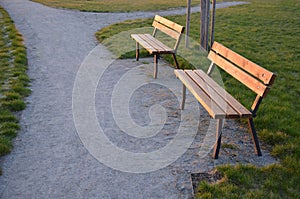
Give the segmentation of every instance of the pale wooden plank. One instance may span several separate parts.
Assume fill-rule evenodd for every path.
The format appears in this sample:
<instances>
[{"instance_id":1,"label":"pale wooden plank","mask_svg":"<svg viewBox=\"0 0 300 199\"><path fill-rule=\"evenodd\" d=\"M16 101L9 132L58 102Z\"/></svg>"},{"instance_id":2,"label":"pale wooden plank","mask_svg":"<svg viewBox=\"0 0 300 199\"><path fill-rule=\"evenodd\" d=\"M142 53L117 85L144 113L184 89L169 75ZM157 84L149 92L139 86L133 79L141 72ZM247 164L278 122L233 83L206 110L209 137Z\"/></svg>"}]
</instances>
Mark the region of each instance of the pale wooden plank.
<instances>
[{"instance_id":1,"label":"pale wooden plank","mask_svg":"<svg viewBox=\"0 0 300 199\"><path fill-rule=\"evenodd\" d=\"M155 38L149 34L145 34L144 37L145 40L149 41L149 44L153 45L153 47L155 47L159 53L166 53L175 51L171 48L167 46L160 41Z\"/></svg>"},{"instance_id":2,"label":"pale wooden plank","mask_svg":"<svg viewBox=\"0 0 300 199\"><path fill-rule=\"evenodd\" d=\"M239 118L240 116L239 112L232 108L230 104L228 104L226 99L222 98L227 96L227 92L223 89L224 90L220 93L216 92L211 86L208 82L206 82L192 70L185 70L185 73L202 89L218 106L221 109L226 113L226 118Z\"/></svg>"},{"instance_id":3,"label":"pale wooden plank","mask_svg":"<svg viewBox=\"0 0 300 199\"><path fill-rule=\"evenodd\" d=\"M265 96L265 95L268 91L268 87L256 79L252 76L248 74L231 63L222 57L218 55L214 52L212 51L209 52L208 58L225 71L232 76L238 80L245 85L254 92L263 97Z\"/></svg>"},{"instance_id":4,"label":"pale wooden plank","mask_svg":"<svg viewBox=\"0 0 300 199\"><path fill-rule=\"evenodd\" d=\"M143 34L131 34L131 37L146 49L148 50L151 55L153 52L156 52L156 48L155 50L151 45L141 38L141 35Z\"/></svg>"},{"instance_id":5,"label":"pale wooden plank","mask_svg":"<svg viewBox=\"0 0 300 199\"><path fill-rule=\"evenodd\" d=\"M199 87L183 70L174 70L175 75L177 76L186 87L202 105L208 112L212 118L217 119L221 119L226 117L226 113L218 107L218 105L200 88Z\"/></svg>"},{"instance_id":6,"label":"pale wooden plank","mask_svg":"<svg viewBox=\"0 0 300 199\"><path fill-rule=\"evenodd\" d=\"M150 34L142 34L141 33L140 38L144 41L148 43L146 44L150 46L154 49L156 50L152 52L159 52L159 50L162 50L160 46L155 44L155 43L150 39L153 38Z\"/></svg>"},{"instance_id":7,"label":"pale wooden plank","mask_svg":"<svg viewBox=\"0 0 300 199\"><path fill-rule=\"evenodd\" d=\"M272 85L275 79L276 75L273 73L264 68L249 60L235 52L229 49L221 44L215 41L212 47L212 50L219 54L243 69L255 77L259 79L263 82L268 85Z\"/></svg>"},{"instance_id":8,"label":"pale wooden plank","mask_svg":"<svg viewBox=\"0 0 300 199\"><path fill-rule=\"evenodd\" d=\"M153 53L173 53L173 49L172 49L153 37L149 34L134 34L130 36L137 41L139 43L152 54Z\"/></svg>"},{"instance_id":9,"label":"pale wooden plank","mask_svg":"<svg viewBox=\"0 0 300 199\"><path fill-rule=\"evenodd\" d=\"M180 35L180 36L176 42L174 46L174 50L176 53L179 46L180 40L181 42L182 35Z\"/></svg>"},{"instance_id":10,"label":"pale wooden plank","mask_svg":"<svg viewBox=\"0 0 300 199\"><path fill-rule=\"evenodd\" d=\"M153 21L153 25L152 23L153 27L154 27L158 29L168 35L176 40L178 40L181 34L182 33L178 33L178 32L173 30L169 28L163 24L158 23L157 21Z\"/></svg>"},{"instance_id":11,"label":"pale wooden plank","mask_svg":"<svg viewBox=\"0 0 300 199\"><path fill-rule=\"evenodd\" d=\"M247 118L252 117L252 113L246 108L230 94L218 84L202 70L194 70L194 72L198 75L206 82L211 86L211 88L215 90L219 95L223 95L223 97L227 102L232 107L238 112L241 118ZM225 91L226 93L223 92Z\"/></svg>"},{"instance_id":12,"label":"pale wooden plank","mask_svg":"<svg viewBox=\"0 0 300 199\"><path fill-rule=\"evenodd\" d=\"M154 21L156 21L167 26L168 27L180 33L183 33L184 31L184 26L182 26L176 23L165 18L158 15L156 15L154 19Z\"/></svg>"},{"instance_id":13,"label":"pale wooden plank","mask_svg":"<svg viewBox=\"0 0 300 199\"><path fill-rule=\"evenodd\" d=\"M181 33L183 33L184 29L184 27L177 24L171 21L157 15L156 14L153 24L154 28L153 35L147 34L132 34L131 37L137 42L136 49L136 60L140 59L139 58L139 45L143 46L150 54L154 54L154 78L156 78L157 74L157 66L158 58L159 54L172 54L177 68L179 68L178 65L175 54L181 38ZM173 49L164 44L160 41L155 38L155 37L157 30L159 30L163 32L172 38L176 39L176 41L175 45Z\"/></svg>"}]
</instances>

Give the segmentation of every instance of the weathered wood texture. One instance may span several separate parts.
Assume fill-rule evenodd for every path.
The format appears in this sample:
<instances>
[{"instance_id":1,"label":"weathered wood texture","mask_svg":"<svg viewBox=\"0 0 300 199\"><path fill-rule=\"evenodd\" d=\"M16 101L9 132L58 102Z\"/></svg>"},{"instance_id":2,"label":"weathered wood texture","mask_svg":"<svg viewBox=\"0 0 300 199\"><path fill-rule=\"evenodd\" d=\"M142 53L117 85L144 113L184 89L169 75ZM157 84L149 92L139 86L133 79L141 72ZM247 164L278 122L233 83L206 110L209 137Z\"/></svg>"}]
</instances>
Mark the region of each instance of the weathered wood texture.
<instances>
[{"instance_id":1,"label":"weathered wood texture","mask_svg":"<svg viewBox=\"0 0 300 199\"><path fill-rule=\"evenodd\" d=\"M218 158L221 142L221 131L224 118L225 119L231 119L244 118L248 119L249 126L251 131L256 153L260 156L261 152L253 120L260 104L274 82L276 75L229 49L215 41L208 56L212 63L207 73L205 73L201 70L175 70L175 75L182 81L184 90L187 88L209 113L212 118L218 120L217 127L217 134L216 143L214 149L213 157ZM217 66L225 71L257 94L257 96L253 103L250 111L245 107L232 96L209 76L215 66ZM183 95L181 107L184 108L185 96L185 91L183 91Z\"/></svg>"},{"instance_id":2,"label":"weathered wood texture","mask_svg":"<svg viewBox=\"0 0 300 199\"><path fill-rule=\"evenodd\" d=\"M184 31L184 27L158 15L156 15L153 22L152 26L154 27L153 33L152 35L148 34L131 34L131 36L136 42L136 59L138 62L139 58L139 47L140 45L146 49L149 53L154 55L154 78L157 78L157 69L158 59L160 54L172 54L176 68L179 68L176 56L176 52L180 42L182 35ZM166 45L160 41L156 38L155 37L158 30L164 33L172 38L176 40L174 47L172 48Z\"/></svg>"},{"instance_id":3,"label":"weathered wood texture","mask_svg":"<svg viewBox=\"0 0 300 199\"><path fill-rule=\"evenodd\" d=\"M190 23L191 7L191 0L187 0L187 6L186 21L186 34L185 43L186 49L189 45L189 39L190 27Z\"/></svg>"},{"instance_id":4,"label":"weathered wood texture","mask_svg":"<svg viewBox=\"0 0 300 199\"><path fill-rule=\"evenodd\" d=\"M216 0L212 0L212 10L211 19L211 23L210 38L210 47L213 45L214 41L214 30L215 22L216 6Z\"/></svg>"},{"instance_id":5,"label":"weathered wood texture","mask_svg":"<svg viewBox=\"0 0 300 199\"><path fill-rule=\"evenodd\" d=\"M200 46L206 50L208 50L209 45L208 47L209 34L209 30L210 6L210 0L201 0L200 9L201 7L200 14L200 18L201 16L200 23Z\"/></svg>"}]
</instances>

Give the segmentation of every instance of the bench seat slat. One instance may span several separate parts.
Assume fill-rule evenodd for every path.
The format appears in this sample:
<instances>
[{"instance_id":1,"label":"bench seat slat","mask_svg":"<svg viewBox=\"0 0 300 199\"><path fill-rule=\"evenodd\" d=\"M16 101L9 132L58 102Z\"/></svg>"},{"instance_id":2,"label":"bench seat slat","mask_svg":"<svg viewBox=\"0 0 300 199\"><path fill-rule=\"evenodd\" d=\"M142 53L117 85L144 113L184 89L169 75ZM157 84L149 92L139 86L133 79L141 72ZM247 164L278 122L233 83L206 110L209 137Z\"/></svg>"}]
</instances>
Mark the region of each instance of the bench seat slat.
<instances>
[{"instance_id":1,"label":"bench seat slat","mask_svg":"<svg viewBox=\"0 0 300 199\"><path fill-rule=\"evenodd\" d=\"M268 88L268 87L259 81L242 70L238 68L231 63L214 52L212 51L209 52L208 58L217 65L229 74L231 75L249 88L256 93L262 97L264 97L267 93L269 89Z\"/></svg>"},{"instance_id":2,"label":"bench seat slat","mask_svg":"<svg viewBox=\"0 0 300 199\"><path fill-rule=\"evenodd\" d=\"M202 77L195 73L197 72L190 70L186 70L185 72L187 73L189 77L194 80L194 82L198 85L199 89L201 89L218 105L220 109L222 109L226 114L226 118L239 118L241 117L240 113L231 107L231 104L228 103L226 99L226 96L229 95L224 89L219 93L215 91L214 87L209 84L209 83L204 81Z\"/></svg>"},{"instance_id":3,"label":"bench seat slat","mask_svg":"<svg viewBox=\"0 0 300 199\"><path fill-rule=\"evenodd\" d=\"M149 54L156 53L173 53L173 49L172 49L165 45L161 42L153 37L152 35L148 34L132 34L131 37L137 41L139 43L146 49L151 53Z\"/></svg>"},{"instance_id":4,"label":"bench seat slat","mask_svg":"<svg viewBox=\"0 0 300 199\"><path fill-rule=\"evenodd\" d=\"M131 34L131 37L135 40L140 44L152 54L154 52L156 52L156 49L152 47L149 43L140 37L142 35L140 34Z\"/></svg>"},{"instance_id":5,"label":"bench seat slat","mask_svg":"<svg viewBox=\"0 0 300 199\"><path fill-rule=\"evenodd\" d=\"M159 52L159 50L162 50L160 46L159 46L154 42L150 39L148 39L152 36L149 34L140 34L139 37L150 46L154 49L151 53L150 51L151 55L153 53ZM142 44L141 44L142 46L144 45Z\"/></svg>"},{"instance_id":6,"label":"bench seat slat","mask_svg":"<svg viewBox=\"0 0 300 199\"><path fill-rule=\"evenodd\" d=\"M252 113L235 99L232 95L225 91L222 87L218 84L210 77L204 72L201 70L194 70L195 73L203 78L203 80L209 84L211 88L215 90L218 94L223 96L223 97L231 107L235 109L236 112L238 112L241 118L248 118L252 117ZM224 96L224 90L226 93Z\"/></svg>"},{"instance_id":7,"label":"bench seat slat","mask_svg":"<svg viewBox=\"0 0 300 199\"><path fill-rule=\"evenodd\" d=\"M199 89L199 87L184 71L180 70L174 70L175 74L182 82L195 97L202 105L208 112L211 116L212 118L217 119L221 119L226 118L226 114L203 90Z\"/></svg>"},{"instance_id":8,"label":"bench seat slat","mask_svg":"<svg viewBox=\"0 0 300 199\"><path fill-rule=\"evenodd\" d=\"M139 59L140 49L140 45L146 49L149 53L149 54L153 54L154 62L154 75L153 75L155 79L157 78L158 64L158 59L161 54L171 54L173 58L176 68L180 68L176 57L176 52L178 48L181 39L182 33L183 33L185 28L184 27L158 15L156 15L152 24L154 28L152 35L148 34L131 34L131 36L136 42L136 58L137 62ZM175 39L176 41L173 48L171 48L166 45L157 39L155 37L158 31L166 34L171 39Z\"/></svg>"},{"instance_id":9,"label":"bench seat slat","mask_svg":"<svg viewBox=\"0 0 300 199\"><path fill-rule=\"evenodd\" d=\"M201 70L174 70L175 74L181 81L183 85L181 109L184 109L184 105L186 100L186 87L202 105L214 119L217 119L216 136L213 153L213 156L216 160L220 151L223 123L224 119L246 118L248 121L249 127L251 131L255 152L258 156L262 155L256 130L253 119L256 115L258 109L263 99L266 95L274 81L276 75L261 67L229 49L216 42L214 42L213 46L209 53L208 57L212 62L207 73ZM215 66L217 66L222 69L251 90L257 94L250 111L245 107L216 82L210 75Z\"/></svg>"},{"instance_id":10,"label":"bench seat slat","mask_svg":"<svg viewBox=\"0 0 300 199\"><path fill-rule=\"evenodd\" d=\"M141 37L156 49L158 53L166 53L173 52L173 49L172 49L161 42L152 36L153 35L148 34L144 34L142 35L141 36Z\"/></svg>"}]
</instances>

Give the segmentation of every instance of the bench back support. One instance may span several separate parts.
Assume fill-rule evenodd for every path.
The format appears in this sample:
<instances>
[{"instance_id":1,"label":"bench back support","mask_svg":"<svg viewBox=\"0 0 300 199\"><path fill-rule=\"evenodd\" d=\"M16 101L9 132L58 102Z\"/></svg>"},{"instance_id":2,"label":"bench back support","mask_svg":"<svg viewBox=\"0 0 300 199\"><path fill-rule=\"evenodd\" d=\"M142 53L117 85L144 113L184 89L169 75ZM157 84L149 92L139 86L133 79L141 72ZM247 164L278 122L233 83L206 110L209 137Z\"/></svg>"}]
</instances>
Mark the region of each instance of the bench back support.
<instances>
[{"instance_id":1,"label":"bench back support","mask_svg":"<svg viewBox=\"0 0 300 199\"><path fill-rule=\"evenodd\" d=\"M263 68L247 59L225 47L217 42L214 43L208 57L212 62L238 80L260 96L265 97L270 87L273 83L275 79L276 75L273 73Z\"/></svg>"},{"instance_id":2,"label":"bench back support","mask_svg":"<svg viewBox=\"0 0 300 199\"><path fill-rule=\"evenodd\" d=\"M171 21L158 15L156 15L153 22L152 26L154 27L153 36L155 37L157 30L159 30L163 32L176 40L175 47L174 45L174 49L175 53L177 49L183 32L184 32L184 26L182 26Z\"/></svg>"},{"instance_id":3,"label":"bench back support","mask_svg":"<svg viewBox=\"0 0 300 199\"><path fill-rule=\"evenodd\" d=\"M217 42L214 42L212 49L215 52L221 56L222 56L233 63L237 66L241 68L267 85L272 85L275 79L275 75L271 72L260 66L240 55L229 49Z\"/></svg>"},{"instance_id":4,"label":"bench back support","mask_svg":"<svg viewBox=\"0 0 300 199\"><path fill-rule=\"evenodd\" d=\"M208 57L213 63L209 69L207 74L210 74L214 67L214 64L221 68L242 83L258 95L252 106L252 112L255 114L261 101L267 94L270 89L270 87L274 82L276 75L236 53L215 41L208 56Z\"/></svg>"}]
</instances>

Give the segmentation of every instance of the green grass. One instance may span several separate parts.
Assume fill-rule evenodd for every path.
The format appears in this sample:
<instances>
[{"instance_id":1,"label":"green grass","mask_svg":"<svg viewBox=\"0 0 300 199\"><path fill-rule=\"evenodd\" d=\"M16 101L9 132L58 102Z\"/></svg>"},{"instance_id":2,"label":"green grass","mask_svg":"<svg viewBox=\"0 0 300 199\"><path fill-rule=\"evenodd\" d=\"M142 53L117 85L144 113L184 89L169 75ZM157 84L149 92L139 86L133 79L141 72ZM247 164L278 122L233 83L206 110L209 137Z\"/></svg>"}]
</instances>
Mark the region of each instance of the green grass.
<instances>
[{"instance_id":1,"label":"green grass","mask_svg":"<svg viewBox=\"0 0 300 199\"><path fill-rule=\"evenodd\" d=\"M224 177L219 183L213 184L201 182L197 190L196 198L300 198L300 173L299 168L300 164L300 105L299 101L300 95L300 84L299 80L300 64L300 2L296 0L249 0L251 4L243 5L217 10L215 30L215 40L221 43L271 71L277 73L277 78L269 94L262 104L258 112L258 117L254 120L263 146L270 145L272 155L280 159L280 163L260 168L250 165L227 166L226 165L216 168L224 173ZM119 57L134 57L134 41L130 39L130 33L138 31L151 31L143 27L149 27L153 19L144 19L146 20L128 21L107 27L96 33L96 37ZM244 89L229 77L221 73L226 88L248 108L255 97L250 91ZM193 67L205 69L195 57L198 47L193 44L189 51L182 53L180 63L182 68ZM199 14L192 14L190 35L195 41L199 41ZM180 24L185 24L185 16L173 16L168 18ZM115 38L119 46L126 44L126 48L116 50L117 46L114 42Z\"/></svg>"},{"instance_id":2,"label":"green grass","mask_svg":"<svg viewBox=\"0 0 300 199\"><path fill-rule=\"evenodd\" d=\"M15 112L25 109L26 105L23 99L30 94L30 90L27 87L30 81L26 73L27 69L27 65L26 50L23 44L22 36L16 29L11 19L6 11L0 6L0 75L0 156L4 155L10 152L12 148L12 140L20 129L17 118Z\"/></svg>"},{"instance_id":3,"label":"green grass","mask_svg":"<svg viewBox=\"0 0 300 199\"><path fill-rule=\"evenodd\" d=\"M163 10L178 7L182 7L186 6L186 1L182 0L163 0L165 1L157 0L144 0L140 1L124 0L80 0L82 1L76 0L32 0L38 2L51 7L61 8L74 9L83 11L106 12L125 12L140 11L144 11ZM192 2L193 5L199 4L199 2Z\"/></svg>"}]
</instances>

